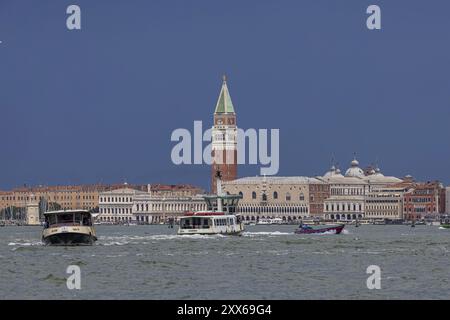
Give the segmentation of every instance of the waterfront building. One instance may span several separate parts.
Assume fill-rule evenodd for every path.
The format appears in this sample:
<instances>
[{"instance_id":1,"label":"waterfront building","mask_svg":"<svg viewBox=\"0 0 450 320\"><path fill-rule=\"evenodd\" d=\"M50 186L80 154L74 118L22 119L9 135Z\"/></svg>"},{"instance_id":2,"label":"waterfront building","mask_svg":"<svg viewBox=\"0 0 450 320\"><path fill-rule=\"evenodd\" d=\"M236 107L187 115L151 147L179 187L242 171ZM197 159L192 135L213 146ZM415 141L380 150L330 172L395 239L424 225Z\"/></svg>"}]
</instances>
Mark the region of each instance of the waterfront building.
<instances>
[{"instance_id":1,"label":"waterfront building","mask_svg":"<svg viewBox=\"0 0 450 320\"><path fill-rule=\"evenodd\" d=\"M224 75L222 86L216 106L214 114L214 124L212 128L212 147L211 186L212 193L216 194L216 172L220 170L222 177L222 181L229 181L237 178L237 135L236 116L227 85L226 78Z\"/></svg>"},{"instance_id":2,"label":"waterfront building","mask_svg":"<svg viewBox=\"0 0 450 320\"><path fill-rule=\"evenodd\" d=\"M147 185L145 192L141 188L138 190L125 184L122 188L100 193L99 212L98 221L108 223L127 223L131 222L148 223L154 223L165 222L170 218L176 217L189 210L201 210L206 208L206 203L197 194L205 192L204 190L196 186L180 184L181 185L167 185L163 184Z\"/></svg>"},{"instance_id":3,"label":"waterfront building","mask_svg":"<svg viewBox=\"0 0 450 320\"><path fill-rule=\"evenodd\" d=\"M441 183L437 181L421 183L413 183L411 190L404 194L404 216L406 220L410 220L412 221L426 219L430 219L434 220L439 218L439 215L445 213L445 196L446 190Z\"/></svg>"},{"instance_id":4,"label":"waterfront building","mask_svg":"<svg viewBox=\"0 0 450 320\"><path fill-rule=\"evenodd\" d=\"M99 198L99 215L96 220L103 222L120 223L125 223L133 221L133 206L135 197L138 195L146 194L147 192L142 191L132 188L125 184L122 188L104 192L100 193Z\"/></svg>"},{"instance_id":5,"label":"waterfront building","mask_svg":"<svg viewBox=\"0 0 450 320\"><path fill-rule=\"evenodd\" d=\"M198 211L207 209L206 202L201 194L193 195L179 195L175 194L161 195L147 193L145 194L138 194L134 197L133 210L134 221L142 224L163 223L167 222L171 220L175 222L188 211Z\"/></svg>"},{"instance_id":6,"label":"waterfront building","mask_svg":"<svg viewBox=\"0 0 450 320\"><path fill-rule=\"evenodd\" d=\"M330 197L324 200L324 218L334 220L345 220L349 221L363 218L364 214L364 204L365 196L368 187L366 181L361 179L364 174L361 169L361 176L359 173L356 177L352 169L351 174L347 171L345 176L341 174L340 170L334 166L322 177L317 178L330 185ZM353 161L354 167L356 169L357 162Z\"/></svg>"},{"instance_id":7,"label":"waterfront building","mask_svg":"<svg viewBox=\"0 0 450 320\"><path fill-rule=\"evenodd\" d=\"M255 177L247 177L221 183L224 191L228 194L237 194L243 196L238 205L238 211L242 216L245 221L256 221L267 218L281 218L284 222L297 221L303 218L311 217L313 211L315 215L322 215L323 201L329 194L329 186L325 183L315 178L304 177L300 176L288 177L274 177L276 176L262 177L259 176Z\"/></svg>"},{"instance_id":8,"label":"waterfront building","mask_svg":"<svg viewBox=\"0 0 450 320\"><path fill-rule=\"evenodd\" d=\"M0 209L11 207L25 208L30 201L44 201L48 204L52 204L51 208L65 209L70 210L77 209L92 210L98 207L98 201L99 193L106 190L110 190L118 186L112 185L75 185L73 186L46 186L28 187L16 188L10 191L0 193Z\"/></svg>"},{"instance_id":9,"label":"waterfront building","mask_svg":"<svg viewBox=\"0 0 450 320\"><path fill-rule=\"evenodd\" d=\"M445 195L446 201L446 208L445 212L448 214L450 214L450 187L446 187L446 197Z\"/></svg>"},{"instance_id":10,"label":"waterfront building","mask_svg":"<svg viewBox=\"0 0 450 320\"><path fill-rule=\"evenodd\" d=\"M349 167L343 176L340 169L333 165L330 170L321 177L316 178L330 185L330 197L324 200L324 211L323 218L328 219L342 221L350 221L365 218L365 212L366 196L374 189L397 184L403 181L399 178L383 175L378 167L365 172L364 170L360 168L358 160L355 157L351 162Z\"/></svg>"},{"instance_id":11,"label":"waterfront building","mask_svg":"<svg viewBox=\"0 0 450 320\"><path fill-rule=\"evenodd\" d=\"M409 187L396 187L382 187L374 188L366 195L365 206L365 218L375 220L381 219L386 220L403 220L403 204L404 194L409 191Z\"/></svg>"}]
</instances>

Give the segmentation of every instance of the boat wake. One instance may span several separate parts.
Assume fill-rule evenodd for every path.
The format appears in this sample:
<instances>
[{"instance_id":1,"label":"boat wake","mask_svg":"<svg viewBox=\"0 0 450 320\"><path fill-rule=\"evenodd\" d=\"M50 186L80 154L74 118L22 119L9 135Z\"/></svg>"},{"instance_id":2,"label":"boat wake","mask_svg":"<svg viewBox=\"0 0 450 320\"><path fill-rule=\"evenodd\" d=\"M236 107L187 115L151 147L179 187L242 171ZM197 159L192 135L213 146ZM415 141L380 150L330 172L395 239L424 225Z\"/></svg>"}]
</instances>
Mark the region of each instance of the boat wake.
<instances>
[{"instance_id":1,"label":"boat wake","mask_svg":"<svg viewBox=\"0 0 450 320\"><path fill-rule=\"evenodd\" d=\"M190 235L167 235L162 234L158 235L138 236L102 236L98 237L98 241L95 245L112 246L118 246L132 244L147 244L151 242L163 240L176 240L189 239L193 240L200 239L219 239L227 236L218 234L212 235L200 235L196 234Z\"/></svg>"},{"instance_id":2,"label":"boat wake","mask_svg":"<svg viewBox=\"0 0 450 320\"><path fill-rule=\"evenodd\" d=\"M40 246L44 245L43 242L39 241L35 241L37 242L12 242L8 243L8 246L21 246L25 247L32 246Z\"/></svg>"},{"instance_id":3,"label":"boat wake","mask_svg":"<svg viewBox=\"0 0 450 320\"><path fill-rule=\"evenodd\" d=\"M293 233L282 232L278 231L270 232L250 232L246 231L242 233L242 236L248 237L265 236L273 236L288 235L292 235Z\"/></svg>"},{"instance_id":4,"label":"boat wake","mask_svg":"<svg viewBox=\"0 0 450 320\"><path fill-rule=\"evenodd\" d=\"M308 235L311 235L315 236L326 235L334 235L336 234L336 230L330 230L328 231L327 231L319 233L312 233ZM341 232L341 234L345 234L346 235L350 234L350 232L348 230L344 229Z\"/></svg>"}]
</instances>

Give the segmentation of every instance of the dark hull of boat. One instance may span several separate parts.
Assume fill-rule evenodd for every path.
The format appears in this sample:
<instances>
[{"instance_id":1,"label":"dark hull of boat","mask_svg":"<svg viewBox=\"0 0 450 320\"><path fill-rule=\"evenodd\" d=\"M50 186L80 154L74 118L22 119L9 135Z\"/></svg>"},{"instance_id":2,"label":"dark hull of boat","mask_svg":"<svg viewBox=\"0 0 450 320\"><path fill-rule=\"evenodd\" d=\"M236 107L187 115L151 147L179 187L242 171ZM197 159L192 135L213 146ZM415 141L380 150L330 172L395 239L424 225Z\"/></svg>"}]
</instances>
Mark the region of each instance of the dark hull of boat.
<instances>
[{"instance_id":1,"label":"dark hull of boat","mask_svg":"<svg viewBox=\"0 0 450 320\"><path fill-rule=\"evenodd\" d=\"M43 238L44 245L76 246L81 245L91 245L98 239L94 236L81 233L59 233L61 234L56 234Z\"/></svg>"},{"instance_id":2,"label":"dark hull of boat","mask_svg":"<svg viewBox=\"0 0 450 320\"><path fill-rule=\"evenodd\" d=\"M320 233L333 232L336 234L340 234L342 231L345 225L339 225L337 226L327 226L329 227L324 226L323 228L319 228L305 229L300 228L296 230L295 229L295 233L300 234L311 234Z\"/></svg>"}]
</instances>

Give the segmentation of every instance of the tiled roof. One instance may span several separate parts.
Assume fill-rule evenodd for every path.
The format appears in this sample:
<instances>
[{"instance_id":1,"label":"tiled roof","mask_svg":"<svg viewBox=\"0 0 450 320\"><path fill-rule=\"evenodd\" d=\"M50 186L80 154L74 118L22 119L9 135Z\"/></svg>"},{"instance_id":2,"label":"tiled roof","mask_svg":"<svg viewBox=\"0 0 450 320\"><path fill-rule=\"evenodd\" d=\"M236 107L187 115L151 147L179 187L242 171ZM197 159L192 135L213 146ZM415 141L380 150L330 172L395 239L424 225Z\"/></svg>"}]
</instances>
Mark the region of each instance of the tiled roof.
<instances>
[{"instance_id":1,"label":"tiled roof","mask_svg":"<svg viewBox=\"0 0 450 320\"><path fill-rule=\"evenodd\" d=\"M300 176L280 177L282 176L268 176L264 177L260 176L254 177L248 177L240 178L235 180L223 182L224 185L229 184L250 184L261 183L265 181L269 184L308 184L313 183L322 184L323 182L315 178Z\"/></svg>"}]
</instances>

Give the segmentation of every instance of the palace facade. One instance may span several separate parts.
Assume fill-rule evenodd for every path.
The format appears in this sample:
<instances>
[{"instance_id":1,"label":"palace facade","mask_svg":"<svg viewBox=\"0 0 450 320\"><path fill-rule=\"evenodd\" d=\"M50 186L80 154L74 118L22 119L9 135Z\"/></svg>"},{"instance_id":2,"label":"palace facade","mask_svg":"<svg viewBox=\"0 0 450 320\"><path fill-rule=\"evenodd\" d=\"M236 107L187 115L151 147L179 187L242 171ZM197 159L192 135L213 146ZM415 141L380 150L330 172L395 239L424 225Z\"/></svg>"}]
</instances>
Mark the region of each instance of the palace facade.
<instances>
[{"instance_id":1,"label":"palace facade","mask_svg":"<svg viewBox=\"0 0 450 320\"><path fill-rule=\"evenodd\" d=\"M223 184L223 191L229 194L239 194L243 198L239 201L238 210L246 221L256 221L262 218L280 218L287 222L310 217L312 215L322 215L323 200L329 196L329 189L328 185L318 179L298 176L296 177L247 177L225 182Z\"/></svg>"}]
</instances>

